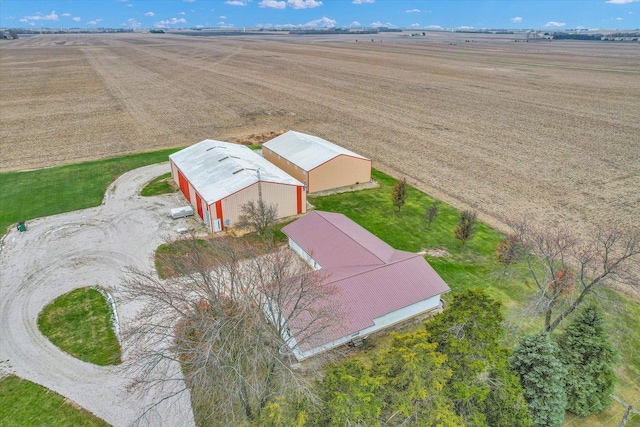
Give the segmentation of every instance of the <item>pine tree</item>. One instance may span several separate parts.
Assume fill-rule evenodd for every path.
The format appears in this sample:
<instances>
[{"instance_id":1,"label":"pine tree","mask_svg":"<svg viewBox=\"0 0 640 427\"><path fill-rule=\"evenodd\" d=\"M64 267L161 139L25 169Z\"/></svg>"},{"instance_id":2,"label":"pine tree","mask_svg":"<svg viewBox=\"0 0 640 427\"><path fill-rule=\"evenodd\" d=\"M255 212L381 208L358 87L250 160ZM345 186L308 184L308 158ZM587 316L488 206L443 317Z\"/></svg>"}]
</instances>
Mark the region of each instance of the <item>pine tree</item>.
<instances>
[{"instance_id":1,"label":"pine tree","mask_svg":"<svg viewBox=\"0 0 640 427\"><path fill-rule=\"evenodd\" d=\"M425 326L431 332L431 341L438 343L438 350L447 356L446 365L454 372L443 392L452 399L457 414L463 417L466 425L489 426L528 427L530 423L527 409L517 377L508 364L508 353L500 347L499 342L504 333L502 323L501 305L481 290L473 290L455 295L450 307Z\"/></svg>"},{"instance_id":2,"label":"pine tree","mask_svg":"<svg viewBox=\"0 0 640 427\"><path fill-rule=\"evenodd\" d=\"M585 416L600 412L612 403L610 395L613 391L615 383L615 373L613 366L616 360L616 353L607 338L604 328L604 319L599 309L594 305L590 305L580 312L568 326L558 340L560 350L559 358L569 373L565 379L565 388L567 396L567 409L578 415Z\"/></svg>"},{"instance_id":3,"label":"pine tree","mask_svg":"<svg viewBox=\"0 0 640 427\"><path fill-rule=\"evenodd\" d=\"M567 401L564 387L564 383L567 372L557 357L558 349L556 344L551 341L547 333L543 332L537 334L524 336L516 347L510 361L511 365L518 375L522 386L534 427L558 427L562 426Z\"/></svg>"}]
</instances>

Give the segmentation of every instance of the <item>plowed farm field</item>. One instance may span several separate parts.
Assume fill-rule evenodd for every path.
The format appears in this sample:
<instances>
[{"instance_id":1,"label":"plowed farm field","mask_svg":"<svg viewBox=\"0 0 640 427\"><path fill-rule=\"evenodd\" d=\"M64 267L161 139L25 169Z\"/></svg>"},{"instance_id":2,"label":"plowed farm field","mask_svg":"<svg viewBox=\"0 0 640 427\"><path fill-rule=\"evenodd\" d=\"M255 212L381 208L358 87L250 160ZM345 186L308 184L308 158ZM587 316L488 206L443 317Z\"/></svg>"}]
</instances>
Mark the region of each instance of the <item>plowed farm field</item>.
<instances>
[{"instance_id":1,"label":"plowed farm field","mask_svg":"<svg viewBox=\"0 0 640 427\"><path fill-rule=\"evenodd\" d=\"M571 221L582 227L601 222L632 226L640 219L640 45L636 43L609 43L566 41L524 41L522 36L492 36L473 34L429 33L425 38L393 33L385 35L197 37L169 34L42 35L0 42L0 171L21 170L192 144L206 138L235 141L253 134L290 129L315 134L372 158L375 167L407 181L428 193L459 208L477 208L483 220L502 229L507 219L523 215L555 221Z\"/></svg>"}]
</instances>

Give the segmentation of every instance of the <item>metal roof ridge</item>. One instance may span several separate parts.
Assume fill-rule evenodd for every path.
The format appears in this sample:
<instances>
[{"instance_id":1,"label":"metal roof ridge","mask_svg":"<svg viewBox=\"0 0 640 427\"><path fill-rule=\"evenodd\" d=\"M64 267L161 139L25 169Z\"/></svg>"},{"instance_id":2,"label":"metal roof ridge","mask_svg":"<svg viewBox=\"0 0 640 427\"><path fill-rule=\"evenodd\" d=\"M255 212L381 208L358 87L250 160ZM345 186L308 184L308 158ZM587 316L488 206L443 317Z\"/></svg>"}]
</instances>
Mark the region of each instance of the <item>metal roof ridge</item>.
<instances>
[{"instance_id":1,"label":"metal roof ridge","mask_svg":"<svg viewBox=\"0 0 640 427\"><path fill-rule=\"evenodd\" d=\"M324 220L331 224L335 228L341 232L342 234L346 236L352 241L372 255L379 260L384 264L386 264L386 261L377 256L377 255L368 248L364 246L341 228L337 226L332 222L322 215L323 211L314 211ZM371 233L369 233L373 236L377 238L381 241L386 244L387 243L383 241L376 236ZM355 224L359 226L360 225L354 222ZM392 248L394 251L396 250ZM340 214L343 215L345 214Z\"/></svg>"}]
</instances>

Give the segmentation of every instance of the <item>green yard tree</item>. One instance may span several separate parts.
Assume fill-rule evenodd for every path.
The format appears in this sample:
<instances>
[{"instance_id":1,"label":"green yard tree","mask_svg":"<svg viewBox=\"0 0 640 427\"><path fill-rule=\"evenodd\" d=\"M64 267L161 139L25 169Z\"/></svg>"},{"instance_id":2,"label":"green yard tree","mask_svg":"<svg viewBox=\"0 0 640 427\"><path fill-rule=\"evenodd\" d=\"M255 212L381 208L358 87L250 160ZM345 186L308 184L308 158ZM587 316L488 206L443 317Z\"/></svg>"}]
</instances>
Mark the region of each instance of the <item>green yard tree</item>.
<instances>
[{"instance_id":1,"label":"green yard tree","mask_svg":"<svg viewBox=\"0 0 640 427\"><path fill-rule=\"evenodd\" d=\"M508 349L501 349L499 354L494 360L489 372L488 383L490 387L490 391L485 402L484 411L486 418L487 424L492 427L530 427L532 423L527 404L524 398L522 387L515 372L511 367L508 360L510 353Z\"/></svg>"},{"instance_id":2,"label":"green yard tree","mask_svg":"<svg viewBox=\"0 0 640 427\"><path fill-rule=\"evenodd\" d=\"M499 342L504 333L501 323L503 319L500 303L494 300L481 290L472 290L455 295L450 307L432 321L426 324L426 328L430 332L432 341L438 344L438 350L448 356L445 365L451 369L453 375L448 379L444 392L453 402L456 413L464 419L466 425L483 426L505 425L514 426L527 426L529 419L522 395L522 390L518 384L514 386L513 379L517 384L517 379L507 363L507 354L500 346ZM506 407L511 408L503 414L499 411Z\"/></svg>"},{"instance_id":3,"label":"green yard tree","mask_svg":"<svg viewBox=\"0 0 640 427\"><path fill-rule=\"evenodd\" d=\"M396 181L392 189L392 202L393 206L398 207L398 213L405 204L408 197L408 191L407 186L406 179L403 178L402 180Z\"/></svg>"},{"instance_id":4,"label":"green yard tree","mask_svg":"<svg viewBox=\"0 0 640 427\"><path fill-rule=\"evenodd\" d=\"M464 425L462 419L456 415L452 404L442 391L453 372L445 366L446 356L437 351L437 344L430 342L430 337L426 330L419 330L413 333L399 334L393 333L390 348L381 352L372 367L372 375L381 379L382 383L381 394L385 403L382 413L382 420L385 425L413 425L451 427Z\"/></svg>"},{"instance_id":5,"label":"green yard tree","mask_svg":"<svg viewBox=\"0 0 640 427\"><path fill-rule=\"evenodd\" d=\"M585 416L600 412L612 403L610 395L613 391L615 384L615 373L613 366L616 360L616 353L612 346L609 342L604 327L604 319L599 309L594 305L589 305L578 314L558 338L559 350L559 358L569 373L565 379L565 388L567 396L567 409L578 415Z\"/></svg>"},{"instance_id":6,"label":"green yard tree","mask_svg":"<svg viewBox=\"0 0 640 427\"><path fill-rule=\"evenodd\" d=\"M325 374L320 386L320 397L323 401L322 413L319 420L321 425L332 426L342 426L346 425L359 426L375 426L380 425L380 415L384 403L380 397L381 379L372 377L368 368L358 359L352 359L326 369Z\"/></svg>"},{"instance_id":7,"label":"green yard tree","mask_svg":"<svg viewBox=\"0 0 640 427\"><path fill-rule=\"evenodd\" d=\"M477 219L477 212L470 210L463 210L461 214L459 221L454 231L455 238L461 241L462 247L472 238L475 233L476 229Z\"/></svg>"},{"instance_id":8,"label":"green yard tree","mask_svg":"<svg viewBox=\"0 0 640 427\"><path fill-rule=\"evenodd\" d=\"M567 372L557 357L558 351L557 345L551 341L547 333L543 332L532 335L525 335L516 347L510 361L520 380L529 409L532 420L532 425L536 427L562 427L567 400L564 388L564 383Z\"/></svg>"}]
</instances>

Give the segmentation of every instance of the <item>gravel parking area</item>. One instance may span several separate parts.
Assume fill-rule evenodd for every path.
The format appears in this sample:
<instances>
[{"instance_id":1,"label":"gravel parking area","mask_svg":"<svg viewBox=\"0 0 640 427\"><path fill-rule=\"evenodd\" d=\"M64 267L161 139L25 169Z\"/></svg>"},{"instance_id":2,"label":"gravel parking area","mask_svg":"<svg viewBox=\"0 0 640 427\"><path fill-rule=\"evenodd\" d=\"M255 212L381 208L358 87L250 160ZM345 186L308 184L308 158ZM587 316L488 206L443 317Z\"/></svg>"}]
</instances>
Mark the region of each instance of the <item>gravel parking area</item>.
<instances>
[{"instance_id":1,"label":"gravel parking area","mask_svg":"<svg viewBox=\"0 0 640 427\"><path fill-rule=\"evenodd\" d=\"M193 219L172 220L168 215L169 209L186 203L179 194L151 197L140 197L138 192L150 180L169 171L168 163L144 167L124 174L108 188L102 206L28 221L28 231L21 233L14 229L5 236L0 253L0 376L11 373L44 386L64 396L115 426L127 426L133 424L158 399L158 395L135 393L127 389L129 379L120 368L96 366L73 358L50 343L40 332L37 325L37 316L44 306L55 298L76 288L96 285L118 287L127 265L150 270L154 250L165 238L177 235L177 229L184 226ZM163 402L143 418L141 424L173 426L194 425L188 393L183 393L179 398ZM121 326L133 319L138 308L133 304L119 305L117 309Z\"/></svg>"}]
</instances>

